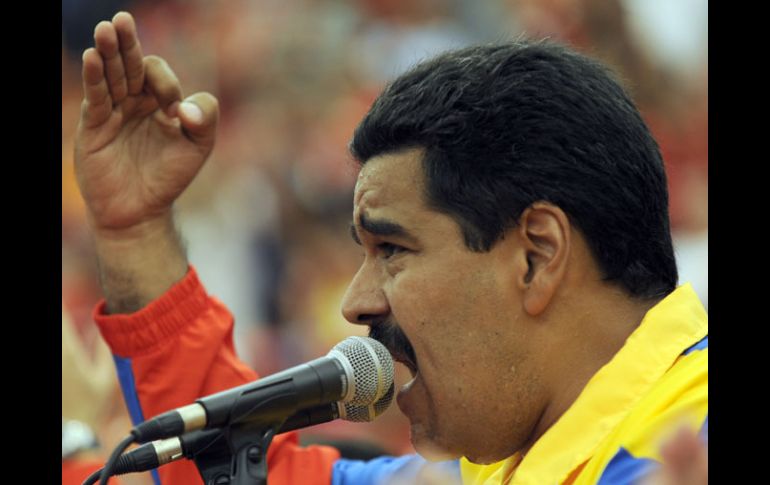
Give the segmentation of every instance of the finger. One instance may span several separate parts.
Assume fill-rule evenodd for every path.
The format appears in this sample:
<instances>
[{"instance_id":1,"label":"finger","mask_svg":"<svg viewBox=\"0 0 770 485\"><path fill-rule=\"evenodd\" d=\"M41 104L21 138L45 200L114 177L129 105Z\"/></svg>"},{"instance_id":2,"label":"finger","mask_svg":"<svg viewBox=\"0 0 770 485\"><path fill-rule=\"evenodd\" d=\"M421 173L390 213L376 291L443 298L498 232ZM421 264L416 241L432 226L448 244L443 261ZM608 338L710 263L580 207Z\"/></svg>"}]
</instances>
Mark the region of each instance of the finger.
<instances>
[{"instance_id":1,"label":"finger","mask_svg":"<svg viewBox=\"0 0 770 485\"><path fill-rule=\"evenodd\" d=\"M201 92L188 97L179 105L178 112L179 118L188 137L198 145L209 150L213 148L219 116L219 108L217 99L209 93Z\"/></svg>"},{"instance_id":2,"label":"finger","mask_svg":"<svg viewBox=\"0 0 770 485\"><path fill-rule=\"evenodd\" d=\"M108 86L114 103L118 105L127 95L126 77L123 64L123 60L120 52L117 34L113 25L107 21L103 21L97 25L94 32L94 36L96 47L103 59Z\"/></svg>"},{"instance_id":3,"label":"finger","mask_svg":"<svg viewBox=\"0 0 770 485\"><path fill-rule=\"evenodd\" d=\"M145 56L144 61L146 87L156 98L160 107L169 117L176 117L176 109L181 98L181 86L176 76L163 58L155 56Z\"/></svg>"},{"instance_id":4,"label":"finger","mask_svg":"<svg viewBox=\"0 0 770 485\"><path fill-rule=\"evenodd\" d=\"M127 91L128 95L137 95L141 93L144 83L144 68L143 57L141 48L136 30L136 26L133 18L128 12L118 12L113 18L112 22L118 36L119 46L123 62L123 66L126 78Z\"/></svg>"},{"instance_id":5,"label":"finger","mask_svg":"<svg viewBox=\"0 0 770 485\"><path fill-rule=\"evenodd\" d=\"M677 433L661 448L661 453L666 461L671 463L677 467L685 466L697 453L700 444L693 431L684 427L679 429Z\"/></svg>"},{"instance_id":6,"label":"finger","mask_svg":"<svg viewBox=\"0 0 770 485\"><path fill-rule=\"evenodd\" d=\"M679 483L694 484L707 483L708 468L707 459L707 449L691 429L683 428L660 449L667 475L673 483Z\"/></svg>"},{"instance_id":7,"label":"finger","mask_svg":"<svg viewBox=\"0 0 770 485\"><path fill-rule=\"evenodd\" d=\"M90 48L83 52L83 61L82 74L84 94L84 98L81 114L85 123L85 126L89 128L100 124L109 117L113 106L111 98L104 74L104 68L102 58L95 48Z\"/></svg>"}]
</instances>

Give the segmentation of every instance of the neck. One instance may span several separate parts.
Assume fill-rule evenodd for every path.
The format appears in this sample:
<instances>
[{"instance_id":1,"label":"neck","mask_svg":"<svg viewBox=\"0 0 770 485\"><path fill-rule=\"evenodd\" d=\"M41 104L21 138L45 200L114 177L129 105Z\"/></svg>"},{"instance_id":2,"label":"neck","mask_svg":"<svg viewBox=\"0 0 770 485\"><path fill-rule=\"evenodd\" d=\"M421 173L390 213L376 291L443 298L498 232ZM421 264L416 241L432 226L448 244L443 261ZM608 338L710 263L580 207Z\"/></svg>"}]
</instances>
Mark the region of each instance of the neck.
<instances>
[{"instance_id":1,"label":"neck","mask_svg":"<svg viewBox=\"0 0 770 485\"><path fill-rule=\"evenodd\" d=\"M543 368L549 369L548 377L552 394L538 421L528 442L521 451L526 454L537 441L574 403L591 378L618 353L628 338L639 325L647 312L658 301L641 301L632 299L613 287L603 287L599 297L595 288L574 299L571 305L564 305L564 310L559 317L546 324L549 344L542 354L544 358Z\"/></svg>"}]
</instances>

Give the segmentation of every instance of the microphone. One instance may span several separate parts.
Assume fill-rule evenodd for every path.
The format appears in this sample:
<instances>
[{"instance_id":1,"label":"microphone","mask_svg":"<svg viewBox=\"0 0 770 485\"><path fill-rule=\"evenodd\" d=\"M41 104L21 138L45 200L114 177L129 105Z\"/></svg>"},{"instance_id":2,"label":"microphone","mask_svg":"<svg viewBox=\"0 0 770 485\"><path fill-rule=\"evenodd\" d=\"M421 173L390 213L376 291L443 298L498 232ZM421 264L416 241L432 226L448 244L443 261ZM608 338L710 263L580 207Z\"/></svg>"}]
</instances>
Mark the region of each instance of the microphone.
<instances>
[{"instance_id":1,"label":"microphone","mask_svg":"<svg viewBox=\"0 0 770 485\"><path fill-rule=\"evenodd\" d=\"M196 430L219 428L234 424L241 424L257 427L261 426L278 425L299 411L341 401L337 412L352 417L367 413L377 415L374 407L393 387L393 361L387 349L377 341L369 337L351 336L339 343L325 356L243 385L198 399L195 403L166 412L136 426L131 432L135 441L140 444L177 436Z\"/></svg>"},{"instance_id":2,"label":"microphone","mask_svg":"<svg viewBox=\"0 0 770 485\"><path fill-rule=\"evenodd\" d=\"M137 448L122 455L116 463L113 473L115 475L152 470L162 465L185 458L192 459L207 448L215 446L225 446L221 429L215 429L194 431L175 437L144 444ZM348 403L337 402L318 406L300 411L287 419L280 428L278 434L339 419L357 422L367 422L372 421L386 410L392 402L394 394L394 384L391 385L387 393L376 402L368 406L360 406Z\"/></svg>"}]
</instances>

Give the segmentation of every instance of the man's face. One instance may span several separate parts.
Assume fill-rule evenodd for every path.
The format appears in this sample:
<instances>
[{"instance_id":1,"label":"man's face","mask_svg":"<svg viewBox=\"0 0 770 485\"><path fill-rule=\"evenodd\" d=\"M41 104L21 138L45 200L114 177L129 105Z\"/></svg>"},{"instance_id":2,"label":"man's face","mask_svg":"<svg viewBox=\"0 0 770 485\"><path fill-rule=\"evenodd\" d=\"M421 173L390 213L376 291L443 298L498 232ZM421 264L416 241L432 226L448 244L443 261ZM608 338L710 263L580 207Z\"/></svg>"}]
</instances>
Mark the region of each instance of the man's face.
<instances>
[{"instance_id":1,"label":"man's face","mask_svg":"<svg viewBox=\"0 0 770 485\"><path fill-rule=\"evenodd\" d=\"M372 335L387 346L396 360L409 366L413 379L398 393L397 404L410 421L413 444L420 453L431 458L467 457L475 462L488 463L510 456L528 441L547 397L540 379L540 365L537 359L537 336L528 330L533 327L522 309L516 273L522 266L512 263L521 252L514 234L508 235L488 252L473 252L466 247L459 227L454 220L427 207L425 203L421 151L415 149L372 158L362 168L355 188L353 236L364 246L365 259L349 287L343 302L343 314L349 322L371 325Z\"/></svg>"}]
</instances>

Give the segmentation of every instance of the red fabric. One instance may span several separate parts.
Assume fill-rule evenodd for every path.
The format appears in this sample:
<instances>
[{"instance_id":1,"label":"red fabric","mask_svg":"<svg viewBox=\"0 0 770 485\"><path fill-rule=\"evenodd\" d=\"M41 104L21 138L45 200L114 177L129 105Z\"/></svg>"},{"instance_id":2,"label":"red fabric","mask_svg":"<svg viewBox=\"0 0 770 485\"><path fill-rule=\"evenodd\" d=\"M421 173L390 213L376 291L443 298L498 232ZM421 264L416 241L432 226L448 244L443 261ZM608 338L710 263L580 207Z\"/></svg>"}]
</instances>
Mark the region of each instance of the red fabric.
<instances>
[{"instance_id":1,"label":"red fabric","mask_svg":"<svg viewBox=\"0 0 770 485\"><path fill-rule=\"evenodd\" d=\"M223 304L206 293L192 265L186 276L163 295L136 313L125 315L105 315L105 301L100 302L94 310L94 318L103 336L115 355L131 359L136 387L144 418L148 419L170 409L192 403L197 398L243 384L258 378L257 374L237 358L233 342L233 317ZM296 432L276 436L268 452L269 482L274 485L290 484L294 483L330 485L332 464L339 458L339 452L334 448L318 446L300 448ZM159 468L162 484L167 485L203 483L193 462L183 460Z\"/></svg>"}]
</instances>

